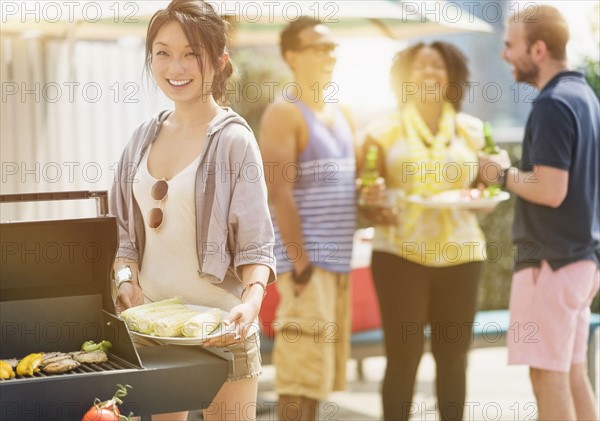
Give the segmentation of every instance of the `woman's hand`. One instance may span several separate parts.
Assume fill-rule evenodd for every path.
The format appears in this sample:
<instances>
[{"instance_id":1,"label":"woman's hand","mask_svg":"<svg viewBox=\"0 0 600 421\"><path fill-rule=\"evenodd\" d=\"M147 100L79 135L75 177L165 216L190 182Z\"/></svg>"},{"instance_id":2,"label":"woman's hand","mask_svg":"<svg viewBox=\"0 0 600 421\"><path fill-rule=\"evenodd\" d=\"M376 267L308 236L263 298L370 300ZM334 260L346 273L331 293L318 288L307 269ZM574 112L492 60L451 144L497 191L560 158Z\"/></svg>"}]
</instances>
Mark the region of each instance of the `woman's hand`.
<instances>
[{"instance_id":1,"label":"woman's hand","mask_svg":"<svg viewBox=\"0 0 600 421\"><path fill-rule=\"evenodd\" d=\"M115 286L111 291L111 295L114 300L116 313L118 314L129 308L144 304L144 297L139 282L139 267L138 262L130 260L126 258L121 257L116 259L113 265L113 269L115 274L120 270L127 267L131 270L131 281L121 283L117 290Z\"/></svg>"},{"instance_id":2,"label":"woman's hand","mask_svg":"<svg viewBox=\"0 0 600 421\"><path fill-rule=\"evenodd\" d=\"M231 309L227 318L223 321L227 333L219 337L210 339L204 342L204 346L224 347L242 341L246 338L253 323L257 323L257 319L266 290L266 285L272 270L267 266L259 264L248 264L241 267L242 275L242 284L241 303L235 306Z\"/></svg>"},{"instance_id":3,"label":"woman's hand","mask_svg":"<svg viewBox=\"0 0 600 421\"><path fill-rule=\"evenodd\" d=\"M243 341L247 336L250 329L253 323L257 323L257 319L259 311L259 307L251 303L241 303L231 309L228 317L223 322L228 333L219 337L209 339L204 342L202 346L215 347L222 347L231 345L237 342Z\"/></svg>"},{"instance_id":4,"label":"woman's hand","mask_svg":"<svg viewBox=\"0 0 600 421\"><path fill-rule=\"evenodd\" d=\"M371 185L367 186L363 186L360 179L357 179L356 183L358 191L358 202L361 207L373 207L380 206L385 200L385 189L386 191L385 179L380 177Z\"/></svg>"},{"instance_id":5,"label":"woman's hand","mask_svg":"<svg viewBox=\"0 0 600 421\"><path fill-rule=\"evenodd\" d=\"M144 299L141 287L139 285L137 282L124 282L119 288L117 292L116 303L116 312L119 313L129 308L144 304Z\"/></svg>"},{"instance_id":6,"label":"woman's hand","mask_svg":"<svg viewBox=\"0 0 600 421\"><path fill-rule=\"evenodd\" d=\"M360 212L363 217L375 225L382 226L388 225L395 226L400 223L400 219L398 211L396 208L385 207L381 206L371 207L360 208Z\"/></svg>"}]
</instances>

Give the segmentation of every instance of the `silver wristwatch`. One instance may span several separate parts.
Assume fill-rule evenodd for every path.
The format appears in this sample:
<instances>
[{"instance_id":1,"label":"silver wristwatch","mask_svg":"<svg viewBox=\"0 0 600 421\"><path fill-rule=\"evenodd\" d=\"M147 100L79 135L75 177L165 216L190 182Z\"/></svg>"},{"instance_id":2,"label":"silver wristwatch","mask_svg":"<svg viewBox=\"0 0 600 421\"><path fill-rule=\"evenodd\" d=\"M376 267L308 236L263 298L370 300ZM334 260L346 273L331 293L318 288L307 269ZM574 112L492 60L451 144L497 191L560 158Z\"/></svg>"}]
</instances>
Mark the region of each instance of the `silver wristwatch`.
<instances>
[{"instance_id":1,"label":"silver wristwatch","mask_svg":"<svg viewBox=\"0 0 600 421\"><path fill-rule=\"evenodd\" d=\"M125 266L116 271L115 276L114 282L117 289L119 289L122 284L128 282L132 282L133 276L132 270L129 266Z\"/></svg>"}]
</instances>

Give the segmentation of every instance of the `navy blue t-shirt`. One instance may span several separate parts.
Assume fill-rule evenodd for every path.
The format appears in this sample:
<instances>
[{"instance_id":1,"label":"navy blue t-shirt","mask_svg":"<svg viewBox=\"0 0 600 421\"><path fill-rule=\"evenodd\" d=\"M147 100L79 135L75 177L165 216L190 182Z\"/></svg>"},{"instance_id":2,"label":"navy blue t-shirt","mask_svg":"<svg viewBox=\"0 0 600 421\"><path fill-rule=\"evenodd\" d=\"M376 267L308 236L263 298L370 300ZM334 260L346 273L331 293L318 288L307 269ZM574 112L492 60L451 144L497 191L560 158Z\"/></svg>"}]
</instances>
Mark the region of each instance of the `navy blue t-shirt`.
<instances>
[{"instance_id":1,"label":"navy blue t-shirt","mask_svg":"<svg viewBox=\"0 0 600 421\"><path fill-rule=\"evenodd\" d=\"M513 233L516 250L515 270L540 265L541 260L546 260L554 270L573 262L586 259L594 260L600 267L600 103L581 73L568 71L558 74L542 89L535 101L526 126L520 171L532 171L534 165L547 166L569 171L568 193L563 203L557 208L538 205L517 197Z\"/></svg>"}]
</instances>

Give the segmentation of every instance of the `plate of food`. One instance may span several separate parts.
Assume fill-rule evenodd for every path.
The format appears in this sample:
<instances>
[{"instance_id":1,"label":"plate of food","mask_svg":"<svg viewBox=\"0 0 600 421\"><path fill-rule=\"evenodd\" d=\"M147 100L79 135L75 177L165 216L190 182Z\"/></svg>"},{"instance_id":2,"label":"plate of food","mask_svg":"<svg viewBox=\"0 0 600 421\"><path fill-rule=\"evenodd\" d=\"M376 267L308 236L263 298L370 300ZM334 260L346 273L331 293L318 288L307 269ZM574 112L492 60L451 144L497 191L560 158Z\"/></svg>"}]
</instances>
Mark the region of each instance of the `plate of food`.
<instances>
[{"instance_id":1,"label":"plate of food","mask_svg":"<svg viewBox=\"0 0 600 421\"><path fill-rule=\"evenodd\" d=\"M483 210L492 210L500 203L509 199L511 195L507 192L494 188L492 189L488 188L483 190L479 189L470 189L450 190L434 195L427 197L416 195L411 195L407 197L407 202L420 205L427 208L444 209Z\"/></svg>"},{"instance_id":2,"label":"plate of food","mask_svg":"<svg viewBox=\"0 0 600 421\"><path fill-rule=\"evenodd\" d=\"M207 339L220 338L229 333L236 333L236 326L227 326L222 322L228 317L228 312L220 309L196 305L185 304L179 297L167 300L150 303L128 309L122 312L120 316L126 323L131 333L136 336L153 340L159 343L194 346L202 345ZM247 336L258 332L258 321L250 326Z\"/></svg>"}]
</instances>

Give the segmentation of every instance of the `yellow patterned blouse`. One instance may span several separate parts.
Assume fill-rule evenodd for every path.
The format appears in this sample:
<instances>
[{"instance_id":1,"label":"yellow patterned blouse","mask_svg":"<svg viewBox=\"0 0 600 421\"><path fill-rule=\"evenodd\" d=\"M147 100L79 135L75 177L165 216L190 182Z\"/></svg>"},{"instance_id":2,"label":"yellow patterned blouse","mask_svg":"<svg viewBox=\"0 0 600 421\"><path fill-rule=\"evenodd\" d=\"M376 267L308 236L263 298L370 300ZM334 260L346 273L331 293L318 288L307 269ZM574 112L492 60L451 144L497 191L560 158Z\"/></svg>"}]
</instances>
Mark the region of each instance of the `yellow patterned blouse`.
<instances>
[{"instance_id":1,"label":"yellow patterned blouse","mask_svg":"<svg viewBox=\"0 0 600 421\"><path fill-rule=\"evenodd\" d=\"M387 177L386 182L389 198L401 207L400 222L397 226L376 226L373 250L391 253L415 263L433 267L443 267L485 260L485 238L480 228L475 213L454 208L433 209L406 202L403 198L413 194L429 195L455 189L468 189L478 174L477 151L483 147L483 126L480 120L462 113L456 114L450 105L446 103L440 122L439 134L433 136L414 107L405 105L400 113L396 112L381 118L369 125L366 134L379 143L386 153Z\"/></svg>"}]
</instances>

